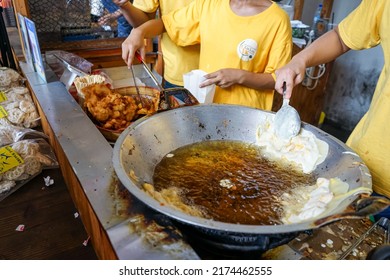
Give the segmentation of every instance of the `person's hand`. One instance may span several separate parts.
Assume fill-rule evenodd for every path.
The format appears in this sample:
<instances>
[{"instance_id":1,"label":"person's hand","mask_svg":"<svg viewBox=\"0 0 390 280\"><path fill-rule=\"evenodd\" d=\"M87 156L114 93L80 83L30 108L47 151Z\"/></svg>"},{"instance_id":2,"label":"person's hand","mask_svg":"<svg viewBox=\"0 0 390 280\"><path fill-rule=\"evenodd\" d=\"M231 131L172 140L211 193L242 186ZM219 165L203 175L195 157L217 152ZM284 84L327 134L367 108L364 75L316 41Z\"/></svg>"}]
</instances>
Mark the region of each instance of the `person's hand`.
<instances>
[{"instance_id":1,"label":"person's hand","mask_svg":"<svg viewBox=\"0 0 390 280\"><path fill-rule=\"evenodd\" d=\"M275 90L281 94L283 94L283 83L286 82L286 91L285 98L290 98L292 93L293 87L302 82L302 81L305 76L305 71L306 67L304 63L302 63L298 60L292 61L276 71L275 73L276 75Z\"/></svg>"},{"instance_id":2,"label":"person's hand","mask_svg":"<svg viewBox=\"0 0 390 280\"><path fill-rule=\"evenodd\" d=\"M104 25L109 25L116 20L122 15L120 10L119 9L113 13L110 13L103 16L98 20L99 25L103 26Z\"/></svg>"},{"instance_id":3,"label":"person's hand","mask_svg":"<svg viewBox=\"0 0 390 280\"><path fill-rule=\"evenodd\" d=\"M227 88L237 83L240 76L239 72L241 72L241 70L237 69L225 68L212 73L207 74L203 77L207 79L199 85L200 87L201 88L214 84L222 88Z\"/></svg>"},{"instance_id":4,"label":"person's hand","mask_svg":"<svg viewBox=\"0 0 390 280\"><path fill-rule=\"evenodd\" d=\"M121 7L127 3L129 3L129 0L113 0L111 1L119 7Z\"/></svg>"},{"instance_id":5,"label":"person's hand","mask_svg":"<svg viewBox=\"0 0 390 280\"><path fill-rule=\"evenodd\" d=\"M124 60L128 67L131 67L135 54L137 50L140 52L142 58L146 57L145 56L145 46L144 41L145 37L141 31L137 28L133 28L130 34L125 40L122 44L122 59Z\"/></svg>"},{"instance_id":6,"label":"person's hand","mask_svg":"<svg viewBox=\"0 0 390 280\"><path fill-rule=\"evenodd\" d=\"M99 18L98 23L98 24L102 26L105 25L109 25L115 20L113 16L111 15L113 14L107 14Z\"/></svg>"}]
</instances>

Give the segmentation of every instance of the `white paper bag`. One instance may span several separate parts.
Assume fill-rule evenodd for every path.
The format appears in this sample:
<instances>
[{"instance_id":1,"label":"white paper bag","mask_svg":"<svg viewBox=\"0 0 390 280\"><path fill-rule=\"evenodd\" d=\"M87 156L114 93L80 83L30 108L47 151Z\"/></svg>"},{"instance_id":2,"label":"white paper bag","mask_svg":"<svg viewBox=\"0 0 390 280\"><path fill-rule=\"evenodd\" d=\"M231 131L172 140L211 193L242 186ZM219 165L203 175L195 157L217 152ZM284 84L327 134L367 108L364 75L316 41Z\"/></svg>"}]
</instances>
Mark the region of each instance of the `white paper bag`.
<instances>
[{"instance_id":1,"label":"white paper bag","mask_svg":"<svg viewBox=\"0 0 390 280\"><path fill-rule=\"evenodd\" d=\"M199 88L199 84L206 80L204 77L204 75L208 74L204 71L200 70L191 70L193 71L187 73L183 75L184 87L189 90L200 103L212 103L213 101L215 90L215 86L214 84L203 88Z\"/></svg>"}]
</instances>

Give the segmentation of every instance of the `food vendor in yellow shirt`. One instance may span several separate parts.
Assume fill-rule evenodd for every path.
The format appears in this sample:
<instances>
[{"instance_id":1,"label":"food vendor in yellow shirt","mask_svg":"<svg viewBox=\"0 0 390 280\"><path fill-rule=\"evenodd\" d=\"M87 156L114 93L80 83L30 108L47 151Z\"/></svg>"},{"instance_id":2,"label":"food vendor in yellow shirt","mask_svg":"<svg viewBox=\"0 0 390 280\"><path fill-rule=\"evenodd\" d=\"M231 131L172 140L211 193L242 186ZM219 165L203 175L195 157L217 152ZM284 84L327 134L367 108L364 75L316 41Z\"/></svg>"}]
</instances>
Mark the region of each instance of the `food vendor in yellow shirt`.
<instances>
[{"instance_id":1,"label":"food vendor in yellow shirt","mask_svg":"<svg viewBox=\"0 0 390 280\"><path fill-rule=\"evenodd\" d=\"M381 45L383 49L385 63L378 81L369 109L356 126L346 143L350 147L360 156L367 166L371 173L374 193L390 198L390 127L388 123L390 119L390 15L390 0L363 0L359 6L339 24L337 28L325 34L315 41L308 47L295 56L286 66L276 71L277 79L275 87L281 94L283 82L286 82L286 93L287 97L291 96L292 87L302 82L306 68L331 61L350 50L360 50L367 49ZM390 218L390 208L380 215Z\"/></svg>"},{"instance_id":2,"label":"food vendor in yellow shirt","mask_svg":"<svg viewBox=\"0 0 390 280\"><path fill-rule=\"evenodd\" d=\"M167 88L183 86L183 74L184 74L198 68L199 60L199 52L200 48L198 44L189 46L179 46L174 43L167 34L162 34L161 43L161 47L163 63L163 69L164 87ZM131 2L127 0L113 0L114 3L119 6L124 16L133 27L137 27L149 20L155 19L157 10L159 10L161 16L169 13L170 12L183 7L192 2L194 0L182 0L178 1L160 0L135 0Z\"/></svg>"},{"instance_id":3,"label":"food vendor in yellow shirt","mask_svg":"<svg viewBox=\"0 0 390 280\"><path fill-rule=\"evenodd\" d=\"M207 72L206 79L201 86L213 84L217 85L213 102L218 103L244 105L267 110L271 110L273 99L275 79L274 71L288 62L291 58L292 46L292 33L289 16L277 4L269 0L254 0L250 1L230 0L195 0L185 7L162 16L162 19L151 20L136 28L132 32L122 45L122 57L128 65L132 63L135 51L139 50L144 56L144 38L151 38L166 31L172 41L181 46L201 45L199 65L199 69Z\"/></svg>"}]
</instances>

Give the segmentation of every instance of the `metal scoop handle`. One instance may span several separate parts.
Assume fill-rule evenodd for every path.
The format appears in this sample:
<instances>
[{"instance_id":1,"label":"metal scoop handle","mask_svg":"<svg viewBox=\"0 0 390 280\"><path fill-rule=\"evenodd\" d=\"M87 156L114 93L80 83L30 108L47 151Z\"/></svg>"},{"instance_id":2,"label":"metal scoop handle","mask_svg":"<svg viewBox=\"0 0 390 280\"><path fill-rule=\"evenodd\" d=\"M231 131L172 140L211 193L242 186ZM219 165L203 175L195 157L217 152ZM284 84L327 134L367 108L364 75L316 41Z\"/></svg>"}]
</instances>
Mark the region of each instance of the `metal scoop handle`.
<instances>
[{"instance_id":1,"label":"metal scoop handle","mask_svg":"<svg viewBox=\"0 0 390 280\"><path fill-rule=\"evenodd\" d=\"M289 104L290 99L288 98L286 98L286 82L283 82L283 100L282 107L286 105L290 105Z\"/></svg>"}]
</instances>

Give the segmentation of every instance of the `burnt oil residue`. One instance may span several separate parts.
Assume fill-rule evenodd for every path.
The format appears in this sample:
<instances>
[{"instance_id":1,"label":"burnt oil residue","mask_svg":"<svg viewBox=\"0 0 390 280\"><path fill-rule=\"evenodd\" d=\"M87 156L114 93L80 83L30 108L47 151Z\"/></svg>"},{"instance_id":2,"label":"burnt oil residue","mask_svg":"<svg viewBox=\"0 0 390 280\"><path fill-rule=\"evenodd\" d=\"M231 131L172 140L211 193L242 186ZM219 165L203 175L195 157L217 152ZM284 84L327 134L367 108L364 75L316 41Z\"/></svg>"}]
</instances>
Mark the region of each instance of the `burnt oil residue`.
<instances>
[{"instance_id":1,"label":"burnt oil residue","mask_svg":"<svg viewBox=\"0 0 390 280\"><path fill-rule=\"evenodd\" d=\"M136 215L141 215L149 211L147 206L130 193L128 189L121 183L117 176L113 174L111 183L108 191L113 200L113 213L112 220L114 221L121 218L129 218Z\"/></svg>"},{"instance_id":2,"label":"burnt oil residue","mask_svg":"<svg viewBox=\"0 0 390 280\"><path fill-rule=\"evenodd\" d=\"M162 143L160 139L159 139L157 135L154 134L155 139L157 140L158 144L161 144Z\"/></svg>"},{"instance_id":3,"label":"burnt oil residue","mask_svg":"<svg viewBox=\"0 0 390 280\"><path fill-rule=\"evenodd\" d=\"M201 129L205 130L206 129L206 125L203 123L199 123L198 127Z\"/></svg>"},{"instance_id":4,"label":"burnt oil residue","mask_svg":"<svg viewBox=\"0 0 390 280\"><path fill-rule=\"evenodd\" d=\"M130 155L130 157L133 153L134 150L135 152L135 147L134 143L130 149L129 148L128 155Z\"/></svg>"},{"instance_id":5,"label":"burnt oil residue","mask_svg":"<svg viewBox=\"0 0 390 280\"><path fill-rule=\"evenodd\" d=\"M176 228L168 217L162 214L156 213L135 197L114 177L109 191L114 200L113 209L113 215L110 222L116 223L114 222L121 219L128 219L129 221L130 232L138 234L140 238L145 239L144 242L153 242L152 246L156 250L160 247L162 248L177 242L176 247L180 247L184 250L185 245L182 242L182 235ZM145 238L146 235L149 238Z\"/></svg>"},{"instance_id":6,"label":"burnt oil residue","mask_svg":"<svg viewBox=\"0 0 390 280\"><path fill-rule=\"evenodd\" d=\"M376 86L381 69L376 68L363 70L361 68L357 62L353 62L349 65L345 65L337 64L337 71L333 71L326 90L326 97L324 110L327 118L338 125L342 128L348 130L352 130L367 111L370 105Z\"/></svg>"}]
</instances>

